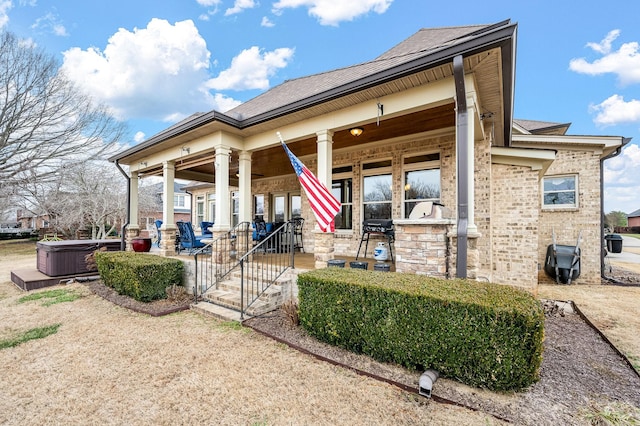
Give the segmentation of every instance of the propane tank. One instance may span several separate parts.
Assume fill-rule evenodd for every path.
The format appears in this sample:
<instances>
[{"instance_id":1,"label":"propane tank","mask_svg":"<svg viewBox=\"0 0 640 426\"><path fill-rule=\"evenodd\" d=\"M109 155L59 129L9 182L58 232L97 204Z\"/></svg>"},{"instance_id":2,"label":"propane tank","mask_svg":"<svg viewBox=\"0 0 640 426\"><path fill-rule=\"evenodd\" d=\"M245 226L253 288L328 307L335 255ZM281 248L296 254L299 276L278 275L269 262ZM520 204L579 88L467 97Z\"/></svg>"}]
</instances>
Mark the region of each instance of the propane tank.
<instances>
[{"instance_id":1,"label":"propane tank","mask_svg":"<svg viewBox=\"0 0 640 426\"><path fill-rule=\"evenodd\" d=\"M388 253L387 248L383 242L379 242L375 248L374 251L374 259L377 261L386 261L388 258Z\"/></svg>"}]
</instances>

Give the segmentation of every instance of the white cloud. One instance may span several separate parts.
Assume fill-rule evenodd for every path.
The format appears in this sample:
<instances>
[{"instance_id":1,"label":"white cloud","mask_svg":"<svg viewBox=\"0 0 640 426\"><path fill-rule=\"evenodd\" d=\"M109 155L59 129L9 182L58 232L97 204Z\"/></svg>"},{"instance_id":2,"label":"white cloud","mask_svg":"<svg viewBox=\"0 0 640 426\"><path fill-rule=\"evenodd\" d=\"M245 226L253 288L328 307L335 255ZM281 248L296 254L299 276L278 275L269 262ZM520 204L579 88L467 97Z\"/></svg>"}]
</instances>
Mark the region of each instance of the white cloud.
<instances>
[{"instance_id":1,"label":"white cloud","mask_svg":"<svg viewBox=\"0 0 640 426\"><path fill-rule=\"evenodd\" d=\"M133 138L136 144L141 142L144 141L146 136L144 132L140 131L139 131L137 132L136 132Z\"/></svg>"},{"instance_id":2,"label":"white cloud","mask_svg":"<svg viewBox=\"0 0 640 426\"><path fill-rule=\"evenodd\" d=\"M616 74L621 84L626 85L636 83L640 83L640 46L638 42L623 43L618 51L612 51L612 43L620 34L619 30L613 30L599 43L589 43L586 45L596 52L602 54L602 58L590 62L583 58L571 59L569 66L571 70L579 73L591 75L600 75L609 73Z\"/></svg>"},{"instance_id":3,"label":"white cloud","mask_svg":"<svg viewBox=\"0 0 640 426\"><path fill-rule=\"evenodd\" d=\"M51 33L57 36L63 36L65 37L69 35L66 29L59 19L58 16L50 12L43 16L37 19L31 26L32 29L39 30L43 30Z\"/></svg>"},{"instance_id":4,"label":"white cloud","mask_svg":"<svg viewBox=\"0 0 640 426\"><path fill-rule=\"evenodd\" d=\"M279 15L283 9L288 8L307 7L309 15L317 18L321 25L337 26L340 22L347 21L351 21L357 17L368 13L372 11L379 14L385 13L394 0L352 0L348 1L340 0L280 0L273 5L273 13Z\"/></svg>"},{"instance_id":5,"label":"white cloud","mask_svg":"<svg viewBox=\"0 0 640 426\"><path fill-rule=\"evenodd\" d=\"M209 10L208 10L206 14L201 14L198 19L205 21L209 21L209 17L216 14L218 10L219 5L222 3L222 0L196 0L199 5L206 7L210 7L213 9Z\"/></svg>"},{"instance_id":6,"label":"white cloud","mask_svg":"<svg viewBox=\"0 0 640 426\"><path fill-rule=\"evenodd\" d=\"M268 17L264 16L262 19L261 24L262 27L273 27L276 25L271 21L270 21Z\"/></svg>"},{"instance_id":7,"label":"white cloud","mask_svg":"<svg viewBox=\"0 0 640 426\"><path fill-rule=\"evenodd\" d=\"M237 56L233 60L230 68L221 72L219 76L208 81L206 86L211 89L220 90L242 90L259 89L263 90L269 88L269 77L274 75L277 70L286 66L289 60L293 57L294 49L288 48L280 48L270 52L263 52L256 46L244 50Z\"/></svg>"},{"instance_id":8,"label":"white cloud","mask_svg":"<svg viewBox=\"0 0 640 426\"><path fill-rule=\"evenodd\" d=\"M171 24L164 20L152 19L146 28L130 31L121 28L110 38L104 52L94 47L83 50L77 47L63 52L64 59L62 70L74 81L96 99L109 105L119 119L139 118L160 119L171 121L185 117L197 111L219 110L226 111L229 105L236 105L240 103L222 95L212 95L204 84L210 76L208 71L210 54L203 39L192 21L188 20Z\"/></svg>"},{"instance_id":9,"label":"white cloud","mask_svg":"<svg viewBox=\"0 0 640 426\"><path fill-rule=\"evenodd\" d=\"M610 97L601 103L596 105L590 105L590 111L597 114L593 121L598 125L604 127L618 124L627 123L640 122L640 100L636 100L634 99L628 102L625 102L623 96L615 94Z\"/></svg>"},{"instance_id":10,"label":"white cloud","mask_svg":"<svg viewBox=\"0 0 640 426\"><path fill-rule=\"evenodd\" d=\"M640 147L636 144L628 144L619 155L604 162L605 205L605 211L609 212L615 210L629 213L639 208L640 206L638 199L638 187L640 187Z\"/></svg>"},{"instance_id":11,"label":"white cloud","mask_svg":"<svg viewBox=\"0 0 640 426\"><path fill-rule=\"evenodd\" d=\"M0 29L2 29L9 21L8 11L13 7L12 1L8 0L2 0L4 1L0 1Z\"/></svg>"},{"instance_id":12,"label":"white cloud","mask_svg":"<svg viewBox=\"0 0 640 426\"><path fill-rule=\"evenodd\" d=\"M234 6L232 8L228 8L225 12L225 16L227 16L243 12L246 9L250 9L255 7L256 5L254 1L255 0L235 0Z\"/></svg>"}]
</instances>

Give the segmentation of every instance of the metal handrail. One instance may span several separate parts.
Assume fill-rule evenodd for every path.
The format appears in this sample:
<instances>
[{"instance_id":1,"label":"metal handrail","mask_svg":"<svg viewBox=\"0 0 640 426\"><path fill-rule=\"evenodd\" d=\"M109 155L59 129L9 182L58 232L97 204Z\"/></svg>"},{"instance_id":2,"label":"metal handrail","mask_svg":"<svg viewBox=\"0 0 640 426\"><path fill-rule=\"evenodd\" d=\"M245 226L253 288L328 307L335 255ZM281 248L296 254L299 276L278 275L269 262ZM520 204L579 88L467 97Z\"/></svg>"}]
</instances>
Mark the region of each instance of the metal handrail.
<instances>
[{"instance_id":1,"label":"metal handrail","mask_svg":"<svg viewBox=\"0 0 640 426\"><path fill-rule=\"evenodd\" d=\"M240 273L240 318L244 320L244 315L249 307L290 268L294 268L294 221L289 221L282 225L267 236L243 256L239 259Z\"/></svg>"},{"instance_id":2,"label":"metal handrail","mask_svg":"<svg viewBox=\"0 0 640 426\"><path fill-rule=\"evenodd\" d=\"M245 221L238 224L228 232L193 253L196 265L195 272L195 280L194 297L197 302L198 299L198 290L201 295L216 285L238 266L238 257L246 253L249 249L249 239L250 223Z\"/></svg>"},{"instance_id":3,"label":"metal handrail","mask_svg":"<svg viewBox=\"0 0 640 426\"><path fill-rule=\"evenodd\" d=\"M242 250L236 249L235 256L230 256L234 230L212 242L211 249L208 253L199 253L195 254L196 266L196 287L193 292L197 302L199 288L204 295L210 288L216 286L232 272L239 269L240 277L240 312L242 320L248 308L274 283L290 268L294 267L294 223L290 221L279 227L249 249L249 225L246 221L246 229L240 229L235 235L236 245L238 233L246 231ZM226 258L234 257L233 262Z\"/></svg>"}]
</instances>

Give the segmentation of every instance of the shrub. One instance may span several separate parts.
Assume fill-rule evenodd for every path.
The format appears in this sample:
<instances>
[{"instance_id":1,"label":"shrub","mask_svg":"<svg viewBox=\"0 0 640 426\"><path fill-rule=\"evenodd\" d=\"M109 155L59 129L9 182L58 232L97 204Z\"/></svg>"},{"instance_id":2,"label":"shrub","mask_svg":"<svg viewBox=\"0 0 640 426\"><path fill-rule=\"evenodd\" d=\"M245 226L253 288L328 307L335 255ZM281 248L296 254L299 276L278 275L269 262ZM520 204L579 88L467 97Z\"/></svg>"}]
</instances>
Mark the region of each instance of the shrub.
<instances>
[{"instance_id":1,"label":"shrub","mask_svg":"<svg viewBox=\"0 0 640 426\"><path fill-rule=\"evenodd\" d=\"M166 298L166 288L175 284L181 284L182 280L183 265L180 260L167 258L143 253L127 252L95 252L95 258L99 274L105 285L113 288L120 294L129 296L139 301L146 302L158 299Z\"/></svg>"},{"instance_id":2,"label":"shrub","mask_svg":"<svg viewBox=\"0 0 640 426\"><path fill-rule=\"evenodd\" d=\"M367 354L380 361L397 363L411 369L436 369L443 376L455 379L470 385L495 390L509 390L525 388L539 379L544 329L544 314L538 301L528 293L506 286L463 280L446 280L411 274L398 274L337 268L328 268L301 274L298 278L300 323L311 334L323 341L360 353Z\"/></svg>"}]
</instances>

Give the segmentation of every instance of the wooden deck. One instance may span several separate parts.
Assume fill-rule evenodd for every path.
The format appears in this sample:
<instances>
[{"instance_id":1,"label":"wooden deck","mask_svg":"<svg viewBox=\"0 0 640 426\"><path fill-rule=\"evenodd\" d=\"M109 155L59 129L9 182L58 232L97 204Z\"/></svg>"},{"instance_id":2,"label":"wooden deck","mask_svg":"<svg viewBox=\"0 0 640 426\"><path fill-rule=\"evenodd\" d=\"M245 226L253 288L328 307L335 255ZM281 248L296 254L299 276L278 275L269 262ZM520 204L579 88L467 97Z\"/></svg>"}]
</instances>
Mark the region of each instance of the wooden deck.
<instances>
[{"instance_id":1,"label":"wooden deck","mask_svg":"<svg viewBox=\"0 0 640 426\"><path fill-rule=\"evenodd\" d=\"M314 253L295 253L294 264L296 269L310 270L315 269ZM362 256L356 261L360 262L367 262L367 270L374 270L376 264L389 265L389 271L395 271L395 266L389 259L385 262L378 262L372 258L364 258ZM335 256L335 260L345 260L345 268L349 268L351 262L356 262L355 257L341 256Z\"/></svg>"}]
</instances>

